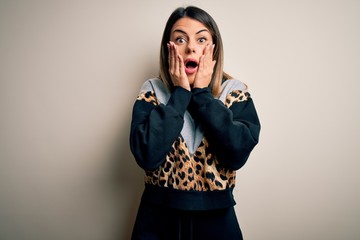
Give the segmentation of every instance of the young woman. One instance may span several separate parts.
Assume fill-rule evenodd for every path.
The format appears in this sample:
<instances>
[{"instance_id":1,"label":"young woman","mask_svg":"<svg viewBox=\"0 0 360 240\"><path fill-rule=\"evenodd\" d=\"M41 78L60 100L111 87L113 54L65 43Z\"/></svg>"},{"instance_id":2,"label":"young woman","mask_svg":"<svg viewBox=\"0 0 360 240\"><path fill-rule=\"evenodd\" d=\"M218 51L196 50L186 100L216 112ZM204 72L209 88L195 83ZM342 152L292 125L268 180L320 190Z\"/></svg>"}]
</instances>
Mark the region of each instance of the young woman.
<instances>
[{"instance_id":1,"label":"young woman","mask_svg":"<svg viewBox=\"0 0 360 240\"><path fill-rule=\"evenodd\" d=\"M235 186L235 172L244 165L258 141L260 129L260 123L253 102L246 85L223 72L223 48L220 33L216 24L210 15L201 9L192 7L178 8L170 16L165 27L161 44L160 59L160 78L150 79L144 83L134 104L130 136L130 144L131 150L139 166L145 170L145 188L141 201L133 231L132 239L200 240L204 239L229 240L243 238L234 209L235 201L232 193Z\"/></svg>"}]
</instances>

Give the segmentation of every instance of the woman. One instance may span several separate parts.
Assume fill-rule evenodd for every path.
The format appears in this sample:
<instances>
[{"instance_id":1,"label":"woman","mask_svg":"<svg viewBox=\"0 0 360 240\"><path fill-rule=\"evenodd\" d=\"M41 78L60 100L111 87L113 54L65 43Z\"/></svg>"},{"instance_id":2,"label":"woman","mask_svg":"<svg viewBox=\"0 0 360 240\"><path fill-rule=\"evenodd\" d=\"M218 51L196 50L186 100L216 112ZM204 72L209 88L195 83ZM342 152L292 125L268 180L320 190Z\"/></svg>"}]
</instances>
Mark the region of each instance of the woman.
<instances>
[{"instance_id":1,"label":"woman","mask_svg":"<svg viewBox=\"0 0 360 240\"><path fill-rule=\"evenodd\" d=\"M221 37L217 25L209 14L201 9L192 7L178 8L170 16L165 27L161 44L160 59L160 76L144 83L134 105L130 136L130 144L131 150L139 166L145 170L145 187L132 235L132 239L167 239L171 240L182 239L217 239L242 239L242 234L234 210L235 201L232 193L235 186L235 174L246 162L252 150L258 142L260 125L256 111L246 85L223 72L223 50Z\"/></svg>"}]
</instances>

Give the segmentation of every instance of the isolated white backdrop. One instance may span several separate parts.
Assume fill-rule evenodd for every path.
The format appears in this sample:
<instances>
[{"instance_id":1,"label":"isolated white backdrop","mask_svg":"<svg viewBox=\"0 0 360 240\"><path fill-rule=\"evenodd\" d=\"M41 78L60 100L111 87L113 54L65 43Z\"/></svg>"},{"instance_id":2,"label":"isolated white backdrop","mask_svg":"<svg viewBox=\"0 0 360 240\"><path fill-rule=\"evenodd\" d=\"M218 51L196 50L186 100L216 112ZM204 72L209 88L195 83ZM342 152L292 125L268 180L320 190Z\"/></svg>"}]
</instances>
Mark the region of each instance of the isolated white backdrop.
<instances>
[{"instance_id":1,"label":"isolated white backdrop","mask_svg":"<svg viewBox=\"0 0 360 240\"><path fill-rule=\"evenodd\" d=\"M359 144L360 100L358 92L360 85L360 2L348 0L310 1L265 0L249 1L168 1L164 0L144 1L82 1L0 0L0 239L9 240L47 239L56 240L80 240L129 239L143 186L143 175L129 151L128 140L132 104L143 81L157 75L159 46L163 28L170 13L178 6L196 5L203 8L213 16L221 29L225 50L225 71L249 84L262 124L261 140L247 163L238 173L236 193L236 211L246 240L270 239L285 240L309 239L350 240L360 239L360 177L358 173L360 156Z\"/></svg>"}]
</instances>

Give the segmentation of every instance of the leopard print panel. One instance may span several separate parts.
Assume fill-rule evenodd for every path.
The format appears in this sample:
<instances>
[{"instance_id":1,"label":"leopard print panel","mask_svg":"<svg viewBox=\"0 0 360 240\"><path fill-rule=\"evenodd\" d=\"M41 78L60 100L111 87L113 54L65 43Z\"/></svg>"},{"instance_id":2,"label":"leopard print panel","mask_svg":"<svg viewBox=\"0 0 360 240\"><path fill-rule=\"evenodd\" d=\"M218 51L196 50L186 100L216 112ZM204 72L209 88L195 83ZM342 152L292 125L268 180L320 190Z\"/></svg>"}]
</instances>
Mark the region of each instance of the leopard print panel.
<instances>
[{"instance_id":1,"label":"leopard print panel","mask_svg":"<svg viewBox=\"0 0 360 240\"><path fill-rule=\"evenodd\" d=\"M227 95L225 102L225 106L229 108L231 107L234 102L238 102L247 101L250 96L251 95L247 92L244 92L239 90L235 90L231 92Z\"/></svg>"},{"instance_id":2,"label":"leopard print panel","mask_svg":"<svg viewBox=\"0 0 360 240\"><path fill-rule=\"evenodd\" d=\"M154 91L150 91L148 92L144 92L139 95L136 100L142 101L141 100L154 104L152 105L158 105L160 104L155 95Z\"/></svg>"},{"instance_id":3,"label":"leopard print panel","mask_svg":"<svg viewBox=\"0 0 360 240\"><path fill-rule=\"evenodd\" d=\"M235 186L235 171L227 170L221 166L211 153L205 153L208 145L205 139L202 142L194 155L190 156L183 138L181 136L173 143L171 152L167 155L166 160L156 171L146 171L145 183L182 190L211 191L216 190L221 190Z\"/></svg>"},{"instance_id":4,"label":"leopard print panel","mask_svg":"<svg viewBox=\"0 0 360 240\"><path fill-rule=\"evenodd\" d=\"M235 187L236 173L234 170L230 170L223 167L212 153L208 151L208 141L204 138L194 154L192 156L189 152L186 143L181 135L180 135L177 140L173 143L172 148L163 164L157 169L153 171L146 171L145 178L145 183L165 187L188 191L192 190L201 191L206 191L223 190L229 188ZM225 106L229 108L233 103L247 100L250 94L235 90L228 94L225 101ZM158 106L158 102L153 92L149 92L140 95L137 100L144 100Z\"/></svg>"}]
</instances>

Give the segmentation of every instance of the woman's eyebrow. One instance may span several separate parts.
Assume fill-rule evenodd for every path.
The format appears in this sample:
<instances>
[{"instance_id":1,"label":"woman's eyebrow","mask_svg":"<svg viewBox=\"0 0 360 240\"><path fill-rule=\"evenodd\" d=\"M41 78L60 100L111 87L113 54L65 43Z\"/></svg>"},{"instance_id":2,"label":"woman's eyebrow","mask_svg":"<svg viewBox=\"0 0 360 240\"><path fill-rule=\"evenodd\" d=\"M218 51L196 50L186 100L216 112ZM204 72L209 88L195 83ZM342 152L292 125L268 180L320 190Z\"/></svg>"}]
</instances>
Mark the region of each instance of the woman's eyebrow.
<instances>
[{"instance_id":1,"label":"woman's eyebrow","mask_svg":"<svg viewBox=\"0 0 360 240\"><path fill-rule=\"evenodd\" d=\"M184 31L179 29L176 29L172 32L176 33L174 32L179 32L186 35L188 34Z\"/></svg>"},{"instance_id":2,"label":"woman's eyebrow","mask_svg":"<svg viewBox=\"0 0 360 240\"><path fill-rule=\"evenodd\" d=\"M208 32L210 32L206 29L201 29L203 30L199 30L199 31L195 33L198 34L205 31Z\"/></svg>"},{"instance_id":3,"label":"woman's eyebrow","mask_svg":"<svg viewBox=\"0 0 360 240\"><path fill-rule=\"evenodd\" d=\"M176 33L174 32L179 32L183 34L188 35L185 31L178 29L176 29L172 32ZM210 32L206 29L202 29L195 33L196 34L200 34L200 33L205 31L206 32Z\"/></svg>"}]
</instances>

